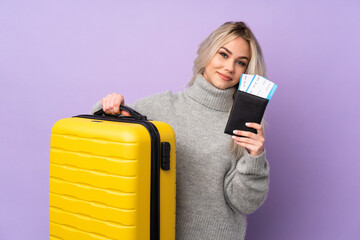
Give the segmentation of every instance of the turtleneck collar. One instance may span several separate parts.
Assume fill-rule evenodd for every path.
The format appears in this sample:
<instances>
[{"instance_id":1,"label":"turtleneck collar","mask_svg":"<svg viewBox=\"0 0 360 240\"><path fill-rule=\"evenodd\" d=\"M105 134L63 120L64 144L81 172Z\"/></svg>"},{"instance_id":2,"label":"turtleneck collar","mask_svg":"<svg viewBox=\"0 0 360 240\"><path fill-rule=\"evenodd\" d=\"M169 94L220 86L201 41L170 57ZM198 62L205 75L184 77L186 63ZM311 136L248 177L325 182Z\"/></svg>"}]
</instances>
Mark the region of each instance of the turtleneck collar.
<instances>
[{"instance_id":1,"label":"turtleneck collar","mask_svg":"<svg viewBox=\"0 0 360 240\"><path fill-rule=\"evenodd\" d=\"M233 96L236 90L235 86L224 90L217 88L204 78L203 74L198 74L195 79L193 85L186 89L185 92L188 96L197 102L211 109L225 112L229 111L232 105L233 101Z\"/></svg>"}]
</instances>

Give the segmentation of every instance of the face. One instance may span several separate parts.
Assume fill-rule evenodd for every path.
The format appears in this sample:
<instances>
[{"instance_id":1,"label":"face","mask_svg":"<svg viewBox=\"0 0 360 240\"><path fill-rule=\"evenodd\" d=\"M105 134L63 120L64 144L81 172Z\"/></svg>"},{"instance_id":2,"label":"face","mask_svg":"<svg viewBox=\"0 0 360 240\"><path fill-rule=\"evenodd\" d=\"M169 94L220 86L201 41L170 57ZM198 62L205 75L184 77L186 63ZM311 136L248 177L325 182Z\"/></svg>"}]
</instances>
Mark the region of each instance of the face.
<instances>
[{"instance_id":1,"label":"face","mask_svg":"<svg viewBox=\"0 0 360 240\"><path fill-rule=\"evenodd\" d=\"M241 37L237 37L237 38L227 43L220 48L213 57L209 64L206 66L203 74L204 78L214 85L216 87L220 89L226 89L235 86L240 80L241 74L245 73L247 67L250 59L250 47L248 42Z\"/></svg>"}]
</instances>

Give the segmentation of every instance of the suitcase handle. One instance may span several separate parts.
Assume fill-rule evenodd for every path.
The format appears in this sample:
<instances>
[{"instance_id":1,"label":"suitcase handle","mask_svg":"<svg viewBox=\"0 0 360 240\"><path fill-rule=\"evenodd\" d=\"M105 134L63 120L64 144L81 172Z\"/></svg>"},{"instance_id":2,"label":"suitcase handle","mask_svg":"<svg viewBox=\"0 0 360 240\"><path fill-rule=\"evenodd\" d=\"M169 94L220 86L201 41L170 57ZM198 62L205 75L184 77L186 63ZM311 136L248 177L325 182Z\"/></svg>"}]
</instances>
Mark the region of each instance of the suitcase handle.
<instances>
[{"instance_id":1,"label":"suitcase handle","mask_svg":"<svg viewBox=\"0 0 360 240\"><path fill-rule=\"evenodd\" d=\"M121 105L120 107L120 111L122 111L122 110L127 112L131 115L130 116L137 120L147 120L147 117L139 113L133 109L127 106ZM102 108L101 109L95 112L94 115L98 115L113 116L115 115L107 114L105 113Z\"/></svg>"}]
</instances>

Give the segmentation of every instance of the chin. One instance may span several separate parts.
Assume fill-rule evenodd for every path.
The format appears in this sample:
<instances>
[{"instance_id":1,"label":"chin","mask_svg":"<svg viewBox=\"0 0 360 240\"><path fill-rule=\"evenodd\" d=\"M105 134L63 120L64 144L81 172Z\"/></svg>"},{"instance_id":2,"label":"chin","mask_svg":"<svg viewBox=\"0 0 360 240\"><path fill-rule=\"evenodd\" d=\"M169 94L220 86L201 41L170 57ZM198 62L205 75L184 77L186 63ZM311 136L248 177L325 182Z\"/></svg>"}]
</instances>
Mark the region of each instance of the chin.
<instances>
[{"instance_id":1,"label":"chin","mask_svg":"<svg viewBox=\"0 0 360 240\"><path fill-rule=\"evenodd\" d=\"M214 85L214 86L219 89L224 90L228 88L229 88L229 86L222 84L218 84Z\"/></svg>"},{"instance_id":2,"label":"chin","mask_svg":"<svg viewBox=\"0 0 360 240\"><path fill-rule=\"evenodd\" d=\"M234 85L227 82L226 83L222 82L215 82L217 83L213 84L216 88L224 90L230 88L234 86Z\"/></svg>"},{"instance_id":3,"label":"chin","mask_svg":"<svg viewBox=\"0 0 360 240\"><path fill-rule=\"evenodd\" d=\"M220 78L214 78L209 80L208 80L212 85L219 89L224 90L232 87L236 85L237 84L230 81L225 81ZM208 79L205 77L204 75L205 79Z\"/></svg>"}]
</instances>

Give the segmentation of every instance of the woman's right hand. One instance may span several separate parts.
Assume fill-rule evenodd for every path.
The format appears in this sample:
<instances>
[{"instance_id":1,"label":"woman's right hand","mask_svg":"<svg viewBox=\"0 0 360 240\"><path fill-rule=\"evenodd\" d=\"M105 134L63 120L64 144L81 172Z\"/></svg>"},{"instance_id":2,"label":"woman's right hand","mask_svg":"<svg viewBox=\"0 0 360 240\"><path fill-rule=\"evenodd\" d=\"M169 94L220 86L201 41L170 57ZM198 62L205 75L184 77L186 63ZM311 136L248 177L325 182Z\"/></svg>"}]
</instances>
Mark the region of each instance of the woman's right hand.
<instances>
[{"instance_id":1,"label":"woman's right hand","mask_svg":"<svg viewBox=\"0 0 360 240\"><path fill-rule=\"evenodd\" d=\"M127 112L125 111L120 111L120 105L125 105L124 97L120 94L114 93L112 94L110 94L103 98L101 103L102 105L103 111L107 114L113 114L113 115L117 114L121 114L125 116L129 116L131 115Z\"/></svg>"}]
</instances>

